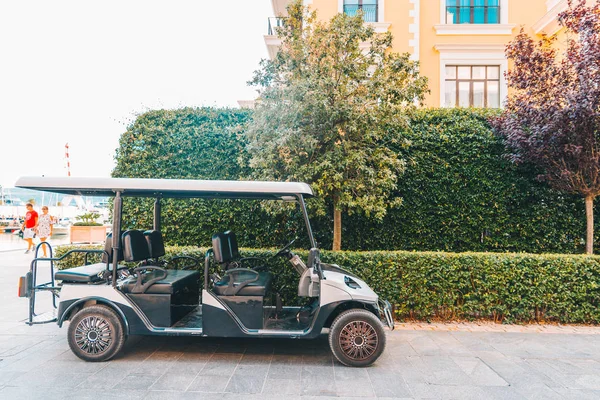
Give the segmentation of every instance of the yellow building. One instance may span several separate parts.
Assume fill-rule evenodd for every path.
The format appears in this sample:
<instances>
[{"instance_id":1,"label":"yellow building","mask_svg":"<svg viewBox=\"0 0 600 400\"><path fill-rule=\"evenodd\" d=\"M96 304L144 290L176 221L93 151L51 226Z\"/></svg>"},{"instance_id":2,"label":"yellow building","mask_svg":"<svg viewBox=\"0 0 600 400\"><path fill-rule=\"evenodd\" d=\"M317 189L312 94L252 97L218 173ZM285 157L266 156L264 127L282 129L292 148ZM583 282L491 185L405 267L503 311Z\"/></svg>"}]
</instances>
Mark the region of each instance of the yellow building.
<instances>
[{"instance_id":1,"label":"yellow building","mask_svg":"<svg viewBox=\"0 0 600 400\"><path fill-rule=\"evenodd\" d=\"M359 9L363 11L363 18L379 32L390 31L394 36L393 51L410 53L413 59L420 61L420 72L428 78L431 92L426 101L426 105L434 107L474 106L479 107L499 107L508 93L504 73L510 67L504 55L505 46L523 27L530 35L555 34L559 31L557 15L567 7L567 0L304 0L304 4L317 11L320 19L327 20L337 13L355 14ZM274 34L274 29L286 14L286 7L292 0L272 0L274 17L269 19L269 29L265 38L270 57L274 57L280 42Z\"/></svg>"}]
</instances>

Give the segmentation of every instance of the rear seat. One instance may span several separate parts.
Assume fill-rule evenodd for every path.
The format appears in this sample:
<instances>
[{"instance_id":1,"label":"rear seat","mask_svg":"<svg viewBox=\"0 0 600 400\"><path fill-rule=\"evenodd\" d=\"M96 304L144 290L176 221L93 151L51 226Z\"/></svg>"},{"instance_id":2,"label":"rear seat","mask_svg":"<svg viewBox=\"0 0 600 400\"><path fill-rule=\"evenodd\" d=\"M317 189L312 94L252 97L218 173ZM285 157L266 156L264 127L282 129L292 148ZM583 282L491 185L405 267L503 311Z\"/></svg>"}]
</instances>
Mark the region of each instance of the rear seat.
<instances>
[{"instance_id":1,"label":"rear seat","mask_svg":"<svg viewBox=\"0 0 600 400\"><path fill-rule=\"evenodd\" d=\"M200 278L200 273L197 271L175 270L168 270L168 275L163 279L155 283L146 290L144 294L176 294L184 291L186 287L190 287L197 286ZM131 293L137 281L133 280L124 283L121 287L121 291L124 293ZM151 271L146 274L145 280L147 281L157 276L161 276L162 273L155 271Z\"/></svg>"},{"instance_id":2,"label":"rear seat","mask_svg":"<svg viewBox=\"0 0 600 400\"><path fill-rule=\"evenodd\" d=\"M55 274L55 280L63 281L63 283L95 283L103 280L100 274L107 269L107 265L112 272L112 256L113 252L112 245L112 235L110 232L107 236L105 243L105 252L102 257L102 262L58 271ZM120 248L118 256L118 261L123 261L123 253ZM118 266L118 271L127 268L124 266Z\"/></svg>"},{"instance_id":3,"label":"rear seat","mask_svg":"<svg viewBox=\"0 0 600 400\"><path fill-rule=\"evenodd\" d=\"M164 278L151 285L142 293L133 293L138 277L131 277L120 285L120 290L128 295L142 310L155 326L168 327L174 324L185 315L197 307L199 303L200 287L200 275L199 271L175 270L149 270L141 274L144 282L148 282L152 279L167 274ZM146 237L142 231L130 230L123 233L122 238L124 257L125 261L145 261L152 258Z\"/></svg>"},{"instance_id":4,"label":"rear seat","mask_svg":"<svg viewBox=\"0 0 600 400\"><path fill-rule=\"evenodd\" d=\"M55 272L55 280L60 280L69 283L93 283L103 281L99 274L107 269L107 264L103 263L96 263L59 271ZM112 266L110 266L110 270L112 271ZM120 266L120 269L125 268Z\"/></svg>"}]
</instances>

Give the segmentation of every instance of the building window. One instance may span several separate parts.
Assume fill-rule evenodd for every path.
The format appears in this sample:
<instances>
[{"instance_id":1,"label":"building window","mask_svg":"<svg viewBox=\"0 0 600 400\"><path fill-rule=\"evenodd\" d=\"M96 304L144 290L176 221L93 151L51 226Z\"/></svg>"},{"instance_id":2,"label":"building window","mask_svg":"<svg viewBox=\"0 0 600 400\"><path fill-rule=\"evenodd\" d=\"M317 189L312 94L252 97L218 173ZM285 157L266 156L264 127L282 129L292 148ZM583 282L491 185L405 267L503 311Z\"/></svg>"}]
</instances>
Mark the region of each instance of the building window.
<instances>
[{"instance_id":1,"label":"building window","mask_svg":"<svg viewBox=\"0 0 600 400\"><path fill-rule=\"evenodd\" d=\"M499 0L446 0L446 24L500 24L500 9Z\"/></svg>"},{"instance_id":2,"label":"building window","mask_svg":"<svg viewBox=\"0 0 600 400\"><path fill-rule=\"evenodd\" d=\"M357 14L359 10L363 12L363 20L366 22L378 22L378 0L344 0L343 10L346 15L353 16Z\"/></svg>"},{"instance_id":3,"label":"building window","mask_svg":"<svg viewBox=\"0 0 600 400\"><path fill-rule=\"evenodd\" d=\"M446 107L475 107L496 108L500 108L500 66L445 65L445 100L444 102Z\"/></svg>"}]
</instances>

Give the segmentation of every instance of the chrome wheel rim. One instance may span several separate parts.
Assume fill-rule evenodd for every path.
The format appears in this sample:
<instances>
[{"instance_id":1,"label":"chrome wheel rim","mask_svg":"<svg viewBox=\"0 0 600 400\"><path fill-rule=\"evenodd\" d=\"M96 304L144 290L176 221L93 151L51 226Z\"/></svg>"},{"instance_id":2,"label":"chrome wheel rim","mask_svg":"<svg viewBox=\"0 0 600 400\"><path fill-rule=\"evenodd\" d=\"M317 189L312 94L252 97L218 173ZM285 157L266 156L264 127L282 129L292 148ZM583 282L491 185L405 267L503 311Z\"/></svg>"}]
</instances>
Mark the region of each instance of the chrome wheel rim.
<instances>
[{"instance_id":1,"label":"chrome wheel rim","mask_svg":"<svg viewBox=\"0 0 600 400\"><path fill-rule=\"evenodd\" d=\"M102 353L108 349L112 342L112 330L108 321L102 317L94 316L88 316L79 322L75 330L75 341L80 350L88 354L96 355Z\"/></svg>"},{"instance_id":2,"label":"chrome wheel rim","mask_svg":"<svg viewBox=\"0 0 600 400\"><path fill-rule=\"evenodd\" d=\"M345 325L342 329L339 336L339 341L340 347L345 356L353 360L365 360L374 354L378 346L378 336L376 331L372 325L364 321L354 321Z\"/></svg>"}]
</instances>

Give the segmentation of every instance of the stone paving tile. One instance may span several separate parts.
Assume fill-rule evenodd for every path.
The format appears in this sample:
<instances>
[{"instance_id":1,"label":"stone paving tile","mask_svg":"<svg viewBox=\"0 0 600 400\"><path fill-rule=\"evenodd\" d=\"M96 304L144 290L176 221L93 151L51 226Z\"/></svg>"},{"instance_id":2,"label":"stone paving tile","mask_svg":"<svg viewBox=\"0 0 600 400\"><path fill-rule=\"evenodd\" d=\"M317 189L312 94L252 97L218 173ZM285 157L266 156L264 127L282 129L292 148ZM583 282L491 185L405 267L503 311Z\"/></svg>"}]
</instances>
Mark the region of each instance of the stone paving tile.
<instances>
[{"instance_id":1,"label":"stone paving tile","mask_svg":"<svg viewBox=\"0 0 600 400\"><path fill-rule=\"evenodd\" d=\"M397 372L382 371L369 368L367 369L374 394L378 397L402 397L406 398L411 396L411 392L402 375Z\"/></svg>"},{"instance_id":2,"label":"stone paving tile","mask_svg":"<svg viewBox=\"0 0 600 400\"><path fill-rule=\"evenodd\" d=\"M202 375L207 375L224 377L225 376L230 377L234 372L243 354L229 353L214 353L211 357L206 363L202 369L199 374Z\"/></svg>"},{"instance_id":3,"label":"stone paving tile","mask_svg":"<svg viewBox=\"0 0 600 400\"><path fill-rule=\"evenodd\" d=\"M225 399L226 394L220 393L210 393L190 392L168 391L150 391L145 394L142 400L221 400Z\"/></svg>"},{"instance_id":4,"label":"stone paving tile","mask_svg":"<svg viewBox=\"0 0 600 400\"><path fill-rule=\"evenodd\" d=\"M109 366L97 373L91 375L82 381L76 386L77 390L94 389L98 390L99 389L104 390L108 388L112 388L122 380L125 375L126 377L129 373L129 370L125 371L111 368L113 366Z\"/></svg>"},{"instance_id":5,"label":"stone paving tile","mask_svg":"<svg viewBox=\"0 0 600 400\"><path fill-rule=\"evenodd\" d=\"M257 394L262 392L266 378L266 374L255 375L239 374L236 373L232 376L227 385L224 391L226 392L250 394Z\"/></svg>"},{"instance_id":6,"label":"stone paving tile","mask_svg":"<svg viewBox=\"0 0 600 400\"><path fill-rule=\"evenodd\" d=\"M473 384L477 386L508 386L507 382L478 358L474 357L459 357L453 356L451 358L470 379Z\"/></svg>"},{"instance_id":7,"label":"stone paving tile","mask_svg":"<svg viewBox=\"0 0 600 400\"><path fill-rule=\"evenodd\" d=\"M220 393L224 392L231 377L229 376L224 376L198 375L187 388L187 391L195 392L199 392Z\"/></svg>"},{"instance_id":8,"label":"stone paving tile","mask_svg":"<svg viewBox=\"0 0 600 400\"><path fill-rule=\"evenodd\" d=\"M563 389L559 388L554 390L565 399L572 400L596 400L600 399L600 390L590 390L568 389Z\"/></svg>"},{"instance_id":9,"label":"stone paving tile","mask_svg":"<svg viewBox=\"0 0 600 400\"><path fill-rule=\"evenodd\" d=\"M529 384L522 384L514 385L514 387L525 399L532 400L554 400L563 399L562 395L558 393L559 388L552 388L542 384L537 383Z\"/></svg>"},{"instance_id":10,"label":"stone paving tile","mask_svg":"<svg viewBox=\"0 0 600 400\"><path fill-rule=\"evenodd\" d=\"M188 361L182 361L182 358L172 363L170 363L166 373L179 374L192 374L197 375L205 366L208 360Z\"/></svg>"},{"instance_id":11,"label":"stone paving tile","mask_svg":"<svg viewBox=\"0 0 600 400\"><path fill-rule=\"evenodd\" d=\"M408 384L411 392L415 398L424 399L443 399L478 400L487 399L485 388L465 385L441 385L417 383L415 384Z\"/></svg>"},{"instance_id":12,"label":"stone paving tile","mask_svg":"<svg viewBox=\"0 0 600 400\"><path fill-rule=\"evenodd\" d=\"M29 388L27 391L17 387L5 387L0 390L0 399L38 400L98 400L99 394L98 390L85 391L87 390L79 390L75 391L62 388ZM144 391L105 390L101 393L103 398L130 400L135 400L142 399L145 395Z\"/></svg>"},{"instance_id":13,"label":"stone paving tile","mask_svg":"<svg viewBox=\"0 0 600 400\"><path fill-rule=\"evenodd\" d=\"M149 387L149 390L155 390L178 391L185 391L188 387L194 380L196 378L196 374L190 374L174 373L168 372L164 374Z\"/></svg>"},{"instance_id":14,"label":"stone paving tile","mask_svg":"<svg viewBox=\"0 0 600 400\"><path fill-rule=\"evenodd\" d=\"M0 386L4 386L11 383L12 382L21 377L21 376L26 374L26 372L20 371L0 371Z\"/></svg>"},{"instance_id":15,"label":"stone paving tile","mask_svg":"<svg viewBox=\"0 0 600 400\"><path fill-rule=\"evenodd\" d=\"M34 373L24 373L6 383L5 386L12 386L28 388L37 387L75 387L83 380L90 376L90 374L82 374L71 371L51 370L39 370Z\"/></svg>"},{"instance_id":16,"label":"stone paving tile","mask_svg":"<svg viewBox=\"0 0 600 400\"><path fill-rule=\"evenodd\" d=\"M274 379L267 377L264 384L263 388L262 393L267 394L278 394L282 396L288 397L288 395L300 395L301 391L301 384L300 379Z\"/></svg>"},{"instance_id":17,"label":"stone paving tile","mask_svg":"<svg viewBox=\"0 0 600 400\"><path fill-rule=\"evenodd\" d=\"M589 375L581 375L576 378L576 382L581 388L586 389L590 389L596 391L600 391L600 375ZM574 389L579 389L578 387ZM568 386L566 387L573 388Z\"/></svg>"},{"instance_id":18,"label":"stone paving tile","mask_svg":"<svg viewBox=\"0 0 600 400\"><path fill-rule=\"evenodd\" d=\"M113 389L136 390L148 390L161 376L161 374L152 375L147 373L141 374L131 374L126 376L120 381L113 386Z\"/></svg>"}]
</instances>

